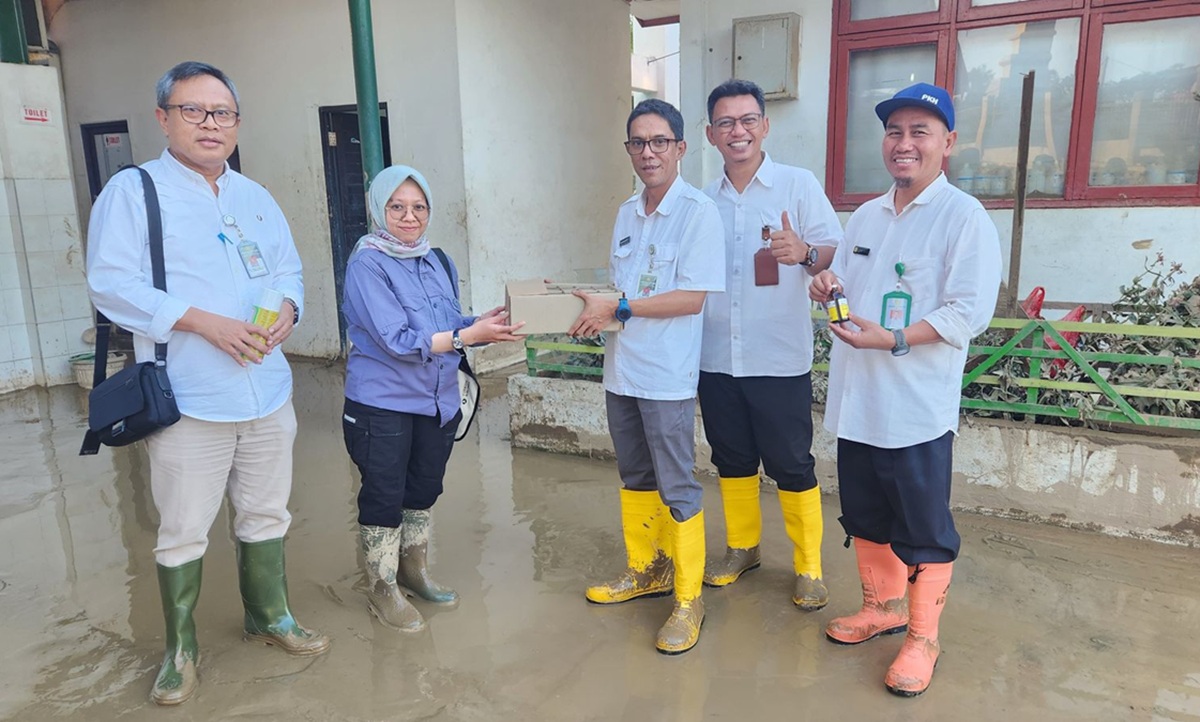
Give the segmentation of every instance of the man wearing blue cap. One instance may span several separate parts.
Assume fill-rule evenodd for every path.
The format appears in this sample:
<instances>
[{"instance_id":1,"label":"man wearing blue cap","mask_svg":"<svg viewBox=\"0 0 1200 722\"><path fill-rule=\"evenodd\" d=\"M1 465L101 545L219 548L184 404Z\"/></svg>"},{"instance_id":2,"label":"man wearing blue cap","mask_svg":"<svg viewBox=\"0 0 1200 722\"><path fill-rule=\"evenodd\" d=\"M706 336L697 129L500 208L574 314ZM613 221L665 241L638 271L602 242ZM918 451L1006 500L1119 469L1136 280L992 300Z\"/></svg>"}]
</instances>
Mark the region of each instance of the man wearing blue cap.
<instances>
[{"instance_id":1,"label":"man wearing blue cap","mask_svg":"<svg viewBox=\"0 0 1200 722\"><path fill-rule=\"evenodd\" d=\"M815 301L828 301L834 288L840 288L850 303L850 323L829 325L836 340L832 349L825 426L838 437L838 469L843 527L854 542L863 591L862 610L829 622L825 633L833 643L859 644L880 635L907 631L907 638L884 680L889 691L902 696L918 696L928 687L939 655L938 622L961 543L949 507L953 438L957 430L961 380L970 339L985 329L993 313L1000 283L1001 260L997 230L978 201L950 184L941 170L956 142L953 102L945 89L919 82L876 106L876 113L884 124L883 161L894 181L888 193L859 207L847 223L843 249L836 254L831 268L814 277L809 294Z\"/></svg>"}]
</instances>

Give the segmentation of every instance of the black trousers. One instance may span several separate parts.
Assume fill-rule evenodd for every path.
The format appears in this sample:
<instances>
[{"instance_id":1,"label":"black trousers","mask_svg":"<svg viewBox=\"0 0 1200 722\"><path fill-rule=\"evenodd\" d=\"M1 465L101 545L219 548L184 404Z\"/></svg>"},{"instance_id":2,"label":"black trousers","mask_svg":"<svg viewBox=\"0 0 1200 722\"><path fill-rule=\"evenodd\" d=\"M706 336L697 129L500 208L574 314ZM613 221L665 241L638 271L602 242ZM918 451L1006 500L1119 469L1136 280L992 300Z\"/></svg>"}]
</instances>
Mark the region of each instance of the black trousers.
<instances>
[{"instance_id":1,"label":"black trousers","mask_svg":"<svg viewBox=\"0 0 1200 722\"><path fill-rule=\"evenodd\" d=\"M385 410L345 399L343 425L345 444L351 458L361 473L362 484L358 497L358 524L396 528L400 526L403 508L423 510L431 507L442 492L446 466L453 446L458 415L443 427L438 418Z\"/></svg>"},{"instance_id":2,"label":"black trousers","mask_svg":"<svg viewBox=\"0 0 1200 722\"><path fill-rule=\"evenodd\" d=\"M722 478L750 477L758 473L760 462L766 474L776 481L781 490L797 492L817 487L811 444L813 432L811 379L809 374L793 377L735 377L725 374L700 372L698 391L705 433L712 450L712 461Z\"/></svg>"},{"instance_id":3,"label":"black trousers","mask_svg":"<svg viewBox=\"0 0 1200 722\"><path fill-rule=\"evenodd\" d=\"M913 446L896 449L886 449L838 438L837 461L842 514L839 520L848 535L880 544L890 544L897 556L908 565L951 562L957 558L961 543L949 506L952 471L953 432L948 431L942 437Z\"/></svg>"}]
</instances>

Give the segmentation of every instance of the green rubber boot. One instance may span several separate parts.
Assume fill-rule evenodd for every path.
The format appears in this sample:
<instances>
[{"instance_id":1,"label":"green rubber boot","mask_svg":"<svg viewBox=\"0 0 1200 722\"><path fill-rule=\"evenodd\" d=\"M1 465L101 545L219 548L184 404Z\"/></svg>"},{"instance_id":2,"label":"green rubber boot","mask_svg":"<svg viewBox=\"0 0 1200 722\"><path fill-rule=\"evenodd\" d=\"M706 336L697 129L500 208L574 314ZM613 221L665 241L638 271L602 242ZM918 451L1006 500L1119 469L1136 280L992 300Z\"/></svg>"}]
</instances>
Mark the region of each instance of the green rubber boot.
<instances>
[{"instance_id":1,"label":"green rubber boot","mask_svg":"<svg viewBox=\"0 0 1200 722\"><path fill-rule=\"evenodd\" d=\"M428 569L428 548L432 531L431 512L427 510L403 509L399 567L397 575L397 585L430 602L451 608L459 603L459 597L456 591L433 580Z\"/></svg>"},{"instance_id":2,"label":"green rubber boot","mask_svg":"<svg viewBox=\"0 0 1200 722\"><path fill-rule=\"evenodd\" d=\"M297 656L315 656L327 651L330 644L329 638L319 632L302 627L294 618L289 610L284 558L284 539L278 539L255 542L238 541L239 584L245 612L244 621L244 640L258 641L281 648L288 653Z\"/></svg>"},{"instance_id":3,"label":"green rubber boot","mask_svg":"<svg viewBox=\"0 0 1200 722\"><path fill-rule=\"evenodd\" d=\"M152 701L160 705L178 705L190 698L199 686L197 667L199 656L194 623L192 614L197 602L201 584L202 568L202 558L177 567L157 566L160 590L166 627L166 651L151 694Z\"/></svg>"}]
</instances>

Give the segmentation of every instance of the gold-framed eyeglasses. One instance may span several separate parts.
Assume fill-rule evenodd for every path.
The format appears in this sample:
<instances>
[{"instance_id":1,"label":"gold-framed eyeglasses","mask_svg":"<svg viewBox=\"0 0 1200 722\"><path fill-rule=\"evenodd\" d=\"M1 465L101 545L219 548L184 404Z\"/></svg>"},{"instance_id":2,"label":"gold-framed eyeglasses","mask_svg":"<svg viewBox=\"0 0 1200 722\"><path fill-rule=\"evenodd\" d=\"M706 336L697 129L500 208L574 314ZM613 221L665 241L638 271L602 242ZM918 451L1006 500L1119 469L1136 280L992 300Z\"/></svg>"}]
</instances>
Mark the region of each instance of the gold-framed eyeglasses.
<instances>
[{"instance_id":1,"label":"gold-framed eyeglasses","mask_svg":"<svg viewBox=\"0 0 1200 722\"><path fill-rule=\"evenodd\" d=\"M163 105L163 110L168 111L173 108L178 109L183 120L193 125L201 125L211 116L218 127L225 128L231 128L237 125L240 119L240 113L227 109L221 109L207 110L197 106L184 104Z\"/></svg>"},{"instance_id":2,"label":"gold-framed eyeglasses","mask_svg":"<svg viewBox=\"0 0 1200 722\"><path fill-rule=\"evenodd\" d=\"M733 131L735 125L740 123L745 130L751 131L756 129L762 121L763 115L759 113L751 113L738 118L728 117L722 117L713 122L713 126L721 133L728 133Z\"/></svg>"},{"instance_id":3,"label":"gold-framed eyeglasses","mask_svg":"<svg viewBox=\"0 0 1200 722\"><path fill-rule=\"evenodd\" d=\"M642 139L631 139L623 143L629 155L634 156L641 154L648 145L653 152L658 153L664 152L669 148L671 143L678 142L678 139L661 137L656 137L648 140Z\"/></svg>"},{"instance_id":4,"label":"gold-framed eyeglasses","mask_svg":"<svg viewBox=\"0 0 1200 722\"><path fill-rule=\"evenodd\" d=\"M428 217L430 210L428 206L420 203L409 206L397 203L386 205L386 212L399 220L405 217L411 212L416 219L423 219Z\"/></svg>"}]
</instances>

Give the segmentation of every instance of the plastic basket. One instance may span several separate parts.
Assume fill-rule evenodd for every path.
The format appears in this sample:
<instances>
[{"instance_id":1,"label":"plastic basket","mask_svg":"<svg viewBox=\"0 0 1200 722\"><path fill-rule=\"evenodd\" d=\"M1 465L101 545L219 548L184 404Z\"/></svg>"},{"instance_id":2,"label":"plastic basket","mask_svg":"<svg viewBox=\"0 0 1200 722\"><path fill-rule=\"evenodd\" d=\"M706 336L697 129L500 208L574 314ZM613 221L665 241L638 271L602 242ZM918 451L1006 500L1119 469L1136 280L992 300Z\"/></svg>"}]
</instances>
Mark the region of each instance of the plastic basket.
<instances>
[{"instance_id":1,"label":"plastic basket","mask_svg":"<svg viewBox=\"0 0 1200 722\"><path fill-rule=\"evenodd\" d=\"M83 389L91 389L93 385L95 353L85 353L71 356L69 360L77 384ZM114 375L124 369L127 356L123 353L110 352L107 357L106 378Z\"/></svg>"}]
</instances>

